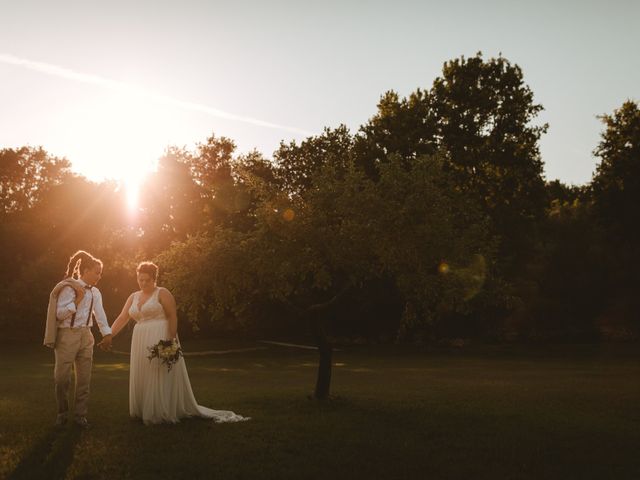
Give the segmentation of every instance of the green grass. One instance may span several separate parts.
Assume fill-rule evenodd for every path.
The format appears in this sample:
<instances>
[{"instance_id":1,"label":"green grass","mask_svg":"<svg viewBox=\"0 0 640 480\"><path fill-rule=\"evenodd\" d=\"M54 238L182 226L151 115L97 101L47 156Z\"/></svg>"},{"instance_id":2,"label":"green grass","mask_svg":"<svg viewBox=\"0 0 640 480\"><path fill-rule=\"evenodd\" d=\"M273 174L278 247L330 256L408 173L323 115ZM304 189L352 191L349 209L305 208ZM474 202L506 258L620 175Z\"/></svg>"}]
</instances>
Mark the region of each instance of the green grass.
<instances>
[{"instance_id":1,"label":"green grass","mask_svg":"<svg viewBox=\"0 0 640 480\"><path fill-rule=\"evenodd\" d=\"M230 409L253 418L249 423L219 424L193 418L176 425L144 426L128 417L128 357L96 352L90 406L91 430L81 432L71 427L56 431L52 426L55 415L52 374L53 354L49 349L3 347L0 375L0 478L160 479L197 478L331 478L612 479L640 479L640 354L632 349L608 351L602 347L523 349L488 348L462 352L423 352L380 347L346 349L336 353L332 390L337 399L323 404L305 399L314 384L316 353L275 347L259 351L202 357L187 357L187 366L198 403L216 409ZM226 348L223 345L185 344L187 350Z\"/></svg>"}]
</instances>

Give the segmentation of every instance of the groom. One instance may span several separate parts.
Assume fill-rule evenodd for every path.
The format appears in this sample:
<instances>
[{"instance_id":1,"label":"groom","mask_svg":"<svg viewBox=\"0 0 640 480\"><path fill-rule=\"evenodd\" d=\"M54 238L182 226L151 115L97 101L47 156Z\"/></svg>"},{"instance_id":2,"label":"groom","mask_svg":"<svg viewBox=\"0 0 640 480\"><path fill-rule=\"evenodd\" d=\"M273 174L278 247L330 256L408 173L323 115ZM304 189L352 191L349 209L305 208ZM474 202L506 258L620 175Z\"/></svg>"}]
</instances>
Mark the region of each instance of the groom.
<instances>
[{"instance_id":1,"label":"groom","mask_svg":"<svg viewBox=\"0 0 640 480\"><path fill-rule=\"evenodd\" d=\"M58 284L51 293L50 298L44 344L55 349L55 389L58 411L55 424L60 427L67 422L69 407L68 397L72 367L74 367L76 380L75 397L75 423L81 427L88 428L87 416L93 355L94 339L91 331L94 315L103 338L102 346L109 349L111 342L111 332L102 303L101 292L95 286L102 276L102 262L83 251L78 251L71 259L69 265L74 265L73 272L78 272L81 277L77 280L72 279L67 269L67 278Z\"/></svg>"}]
</instances>

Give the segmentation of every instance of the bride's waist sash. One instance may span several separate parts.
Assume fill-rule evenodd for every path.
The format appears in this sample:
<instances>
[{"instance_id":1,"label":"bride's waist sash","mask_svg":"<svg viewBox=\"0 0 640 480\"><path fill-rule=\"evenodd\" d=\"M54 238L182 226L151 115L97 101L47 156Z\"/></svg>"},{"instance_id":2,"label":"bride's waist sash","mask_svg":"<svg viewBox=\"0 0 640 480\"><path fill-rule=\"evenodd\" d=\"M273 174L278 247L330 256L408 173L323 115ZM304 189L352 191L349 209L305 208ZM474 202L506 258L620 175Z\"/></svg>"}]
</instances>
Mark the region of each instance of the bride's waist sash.
<instances>
[{"instance_id":1,"label":"bride's waist sash","mask_svg":"<svg viewBox=\"0 0 640 480\"><path fill-rule=\"evenodd\" d=\"M162 322L167 322L169 321L165 318L151 318L147 319L144 319L136 320L136 325L153 323Z\"/></svg>"}]
</instances>

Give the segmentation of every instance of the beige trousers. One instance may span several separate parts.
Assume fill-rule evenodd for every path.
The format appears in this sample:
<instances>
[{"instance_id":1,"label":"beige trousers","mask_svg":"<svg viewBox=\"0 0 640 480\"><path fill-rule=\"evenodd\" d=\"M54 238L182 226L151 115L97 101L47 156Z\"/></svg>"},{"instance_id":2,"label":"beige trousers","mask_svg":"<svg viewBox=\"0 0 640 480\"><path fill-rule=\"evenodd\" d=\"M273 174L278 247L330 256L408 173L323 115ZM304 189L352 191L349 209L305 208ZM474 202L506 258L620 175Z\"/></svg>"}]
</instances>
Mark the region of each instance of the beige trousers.
<instances>
[{"instance_id":1,"label":"beige trousers","mask_svg":"<svg viewBox=\"0 0 640 480\"><path fill-rule=\"evenodd\" d=\"M54 372L56 400L57 400L58 413L66 413L69 409L68 397L72 366L75 370L75 415L86 416L88 411L88 404L92 366L94 339L90 328L83 327L79 328L58 328L55 347L55 365Z\"/></svg>"}]
</instances>

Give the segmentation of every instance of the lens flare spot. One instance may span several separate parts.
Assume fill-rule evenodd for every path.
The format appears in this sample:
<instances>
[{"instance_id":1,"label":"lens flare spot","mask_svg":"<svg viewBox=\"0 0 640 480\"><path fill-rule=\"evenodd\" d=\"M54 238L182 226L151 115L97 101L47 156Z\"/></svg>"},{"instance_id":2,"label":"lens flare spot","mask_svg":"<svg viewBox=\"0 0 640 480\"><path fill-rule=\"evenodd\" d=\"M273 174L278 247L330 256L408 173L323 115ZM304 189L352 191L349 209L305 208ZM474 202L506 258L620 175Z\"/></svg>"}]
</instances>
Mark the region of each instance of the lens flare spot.
<instances>
[{"instance_id":1,"label":"lens flare spot","mask_svg":"<svg viewBox=\"0 0 640 480\"><path fill-rule=\"evenodd\" d=\"M448 274L450 270L450 268L449 264L444 261L442 261L438 266L438 272L441 274Z\"/></svg>"},{"instance_id":2,"label":"lens flare spot","mask_svg":"<svg viewBox=\"0 0 640 480\"><path fill-rule=\"evenodd\" d=\"M289 221L288 222L293 220L295 216L295 214L293 210L289 208L286 208L282 215L285 221Z\"/></svg>"}]
</instances>

